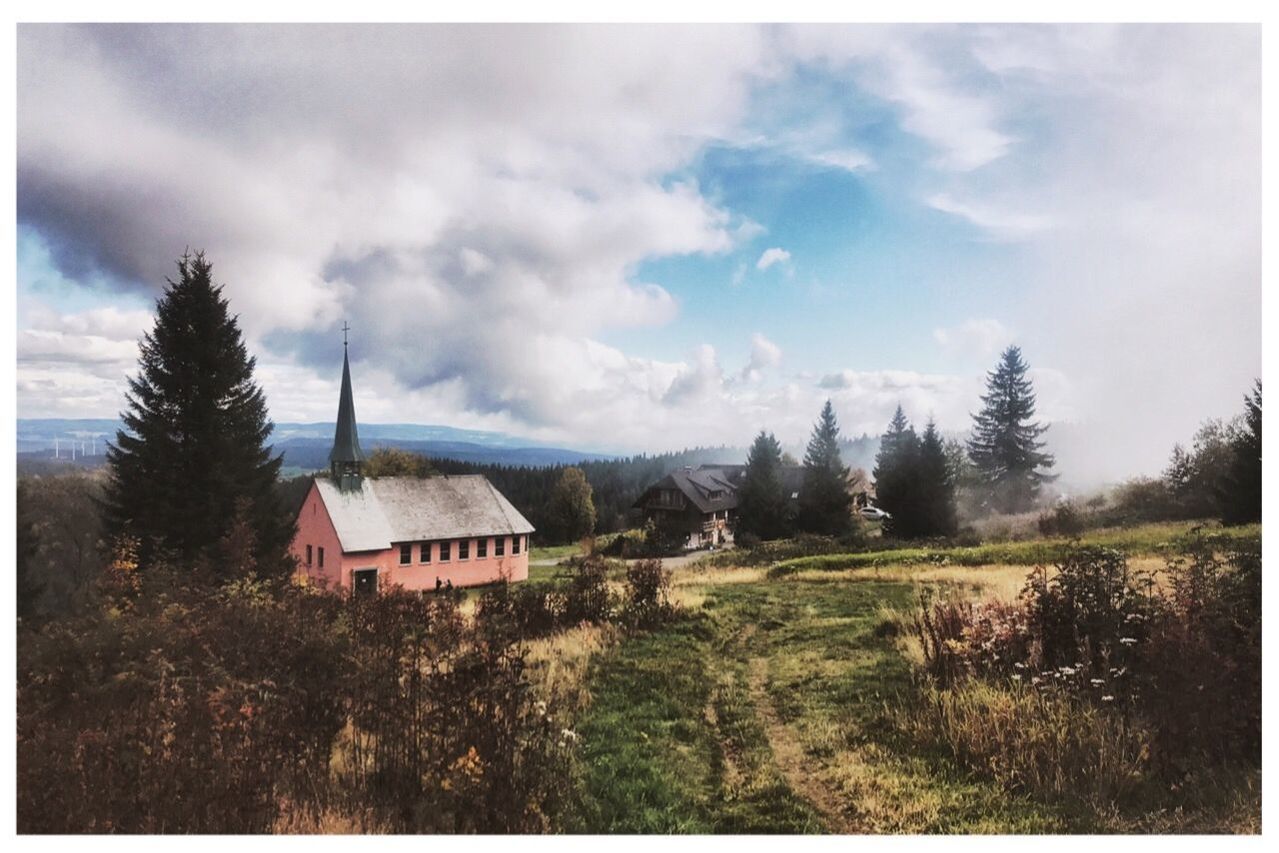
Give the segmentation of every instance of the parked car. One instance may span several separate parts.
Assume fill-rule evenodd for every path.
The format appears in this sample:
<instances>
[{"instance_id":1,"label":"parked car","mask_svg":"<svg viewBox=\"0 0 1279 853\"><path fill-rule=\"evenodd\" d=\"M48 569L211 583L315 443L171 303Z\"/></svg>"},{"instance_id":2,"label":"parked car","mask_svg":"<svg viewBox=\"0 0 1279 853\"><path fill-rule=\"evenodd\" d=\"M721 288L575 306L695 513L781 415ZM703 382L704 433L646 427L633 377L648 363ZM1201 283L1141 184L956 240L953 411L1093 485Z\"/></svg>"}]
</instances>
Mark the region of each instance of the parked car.
<instances>
[{"instance_id":1,"label":"parked car","mask_svg":"<svg viewBox=\"0 0 1279 853\"><path fill-rule=\"evenodd\" d=\"M890 514L877 507L871 506L865 506L858 513L864 518L876 521L882 521L891 517Z\"/></svg>"}]
</instances>

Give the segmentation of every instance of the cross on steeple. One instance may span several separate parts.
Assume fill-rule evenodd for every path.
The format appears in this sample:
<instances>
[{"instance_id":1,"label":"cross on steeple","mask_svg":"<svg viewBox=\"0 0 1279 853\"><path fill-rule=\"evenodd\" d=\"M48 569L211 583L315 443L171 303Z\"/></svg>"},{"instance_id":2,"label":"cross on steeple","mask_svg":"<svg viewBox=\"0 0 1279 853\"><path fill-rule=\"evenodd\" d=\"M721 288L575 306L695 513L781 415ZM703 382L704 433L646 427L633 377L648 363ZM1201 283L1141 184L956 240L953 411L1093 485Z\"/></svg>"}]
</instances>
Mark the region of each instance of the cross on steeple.
<instances>
[{"instance_id":1,"label":"cross on steeple","mask_svg":"<svg viewBox=\"0 0 1279 853\"><path fill-rule=\"evenodd\" d=\"M344 340L344 347L348 346L347 334L350 328L346 321L344 320L342 328Z\"/></svg>"}]
</instances>

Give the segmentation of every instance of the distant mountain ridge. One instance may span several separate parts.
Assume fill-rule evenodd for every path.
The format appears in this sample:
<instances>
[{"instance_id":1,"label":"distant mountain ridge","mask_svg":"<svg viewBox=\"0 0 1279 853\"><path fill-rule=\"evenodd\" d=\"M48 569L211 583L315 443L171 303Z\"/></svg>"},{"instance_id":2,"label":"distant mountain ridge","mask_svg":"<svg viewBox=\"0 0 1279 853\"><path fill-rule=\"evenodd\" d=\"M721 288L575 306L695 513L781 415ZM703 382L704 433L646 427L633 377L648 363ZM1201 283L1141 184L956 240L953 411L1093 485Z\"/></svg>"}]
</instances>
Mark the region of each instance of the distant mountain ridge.
<instances>
[{"instance_id":1,"label":"distant mountain ridge","mask_svg":"<svg viewBox=\"0 0 1279 853\"><path fill-rule=\"evenodd\" d=\"M390 424L360 424L361 441L366 452L380 446L396 447L436 457L476 463L539 467L615 458L611 455L559 447L497 432L456 428L442 425ZM90 466L104 463L105 442L113 438L123 424L117 419L21 419L17 420L16 440L19 459L39 460L52 459L56 451L59 457L70 461L74 444L77 463ZM304 423L282 422L276 424L270 440L276 451L283 454L285 467L306 470L325 469L335 427L333 422Z\"/></svg>"}]
</instances>

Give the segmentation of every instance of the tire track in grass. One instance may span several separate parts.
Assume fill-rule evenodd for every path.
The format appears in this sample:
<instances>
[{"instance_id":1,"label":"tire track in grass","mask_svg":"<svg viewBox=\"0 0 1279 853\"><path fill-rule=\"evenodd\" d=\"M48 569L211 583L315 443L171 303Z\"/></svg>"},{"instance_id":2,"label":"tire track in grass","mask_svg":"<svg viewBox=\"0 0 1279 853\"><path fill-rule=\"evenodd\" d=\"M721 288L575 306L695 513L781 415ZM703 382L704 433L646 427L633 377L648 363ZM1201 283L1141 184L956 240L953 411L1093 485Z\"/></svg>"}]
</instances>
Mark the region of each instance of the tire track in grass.
<instances>
[{"instance_id":1,"label":"tire track in grass","mask_svg":"<svg viewBox=\"0 0 1279 853\"><path fill-rule=\"evenodd\" d=\"M837 793L820 780L820 766L807 757L802 743L793 730L781 720L767 692L767 658L750 658L748 674L749 693L764 728L777 768L791 788L810 803L826 823L829 831L836 834L856 834L865 832L865 828L850 820L844 812L843 803Z\"/></svg>"}]
</instances>

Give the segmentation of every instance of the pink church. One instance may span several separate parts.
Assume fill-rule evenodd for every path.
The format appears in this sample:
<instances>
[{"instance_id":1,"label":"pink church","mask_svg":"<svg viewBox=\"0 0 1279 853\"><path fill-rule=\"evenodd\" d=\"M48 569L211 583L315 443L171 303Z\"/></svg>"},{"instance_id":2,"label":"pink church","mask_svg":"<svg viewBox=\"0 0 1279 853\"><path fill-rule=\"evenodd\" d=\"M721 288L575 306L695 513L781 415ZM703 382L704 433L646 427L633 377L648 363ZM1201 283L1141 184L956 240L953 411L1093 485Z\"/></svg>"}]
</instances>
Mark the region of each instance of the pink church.
<instances>
[{"instance_id":1,"label":"pink church","mask_svg":"<svg viewBox=\"0 0 1279 853\"><path fill-rule=\"evenodd\" d=\"M297 532L290 549L303 573L331 587L367 592L396 585L413 590L433 590L440 584L470 586L527 579L529 536L535 529L486 478L480 475L364 478L361 468L365 458L358 441L348 359L345 354L334 446L330 454L330 478L315 477L297 517Z\"/></svg>"}]
</instances>

